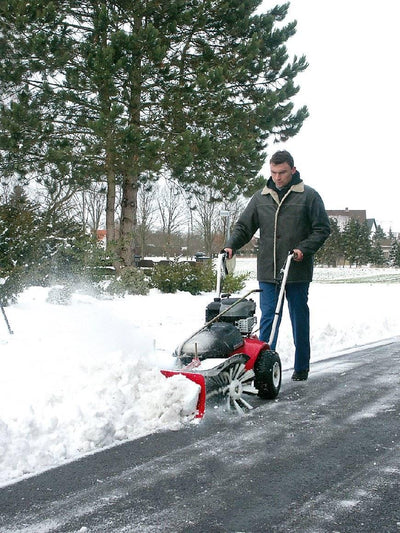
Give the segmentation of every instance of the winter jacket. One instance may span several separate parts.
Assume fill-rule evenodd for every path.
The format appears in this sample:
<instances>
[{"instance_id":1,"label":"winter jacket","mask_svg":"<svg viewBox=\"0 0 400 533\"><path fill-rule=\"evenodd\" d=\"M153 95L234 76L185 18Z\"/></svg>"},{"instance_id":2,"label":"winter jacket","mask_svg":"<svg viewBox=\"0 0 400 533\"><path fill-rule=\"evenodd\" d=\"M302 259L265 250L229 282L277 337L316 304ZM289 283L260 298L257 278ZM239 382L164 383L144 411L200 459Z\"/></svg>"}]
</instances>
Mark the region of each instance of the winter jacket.
<instances>
[{"instance_id":1,"label":"winter jacket","mask_svg":"<svg viewBox=\"0 0 400 533\"><path fill-rule=\"evenodd\" d=\"M321 197L314 189L305 185L300 178L300 174L296 171L290 185L283 194L277 190L271 177L265 187L254 195L235 225L226 246L236 251L248 242L259 228L260 234L257 267L257 277L259 281L268 282L276 282L290 250L297 248L303 252L304 258L300 262L292 261L287 282L311 282L313 273L313 256L323 244L330 233L330 223ZM278 194L282 196L281 201Z\"/></svg>"}]
</instances>

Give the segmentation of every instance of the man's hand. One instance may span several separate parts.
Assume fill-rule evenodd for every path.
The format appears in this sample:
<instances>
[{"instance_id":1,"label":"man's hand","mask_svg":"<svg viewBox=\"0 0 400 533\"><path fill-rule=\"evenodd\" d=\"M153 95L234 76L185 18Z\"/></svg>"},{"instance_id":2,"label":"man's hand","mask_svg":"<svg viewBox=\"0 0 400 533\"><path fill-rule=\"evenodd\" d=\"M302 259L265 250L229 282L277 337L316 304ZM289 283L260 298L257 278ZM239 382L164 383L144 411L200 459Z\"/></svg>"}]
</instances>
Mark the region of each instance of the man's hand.
<instances>
[{"instance_id":1,"label":"man's hand","mask_svg":"<svg viewBox=\"0 0 400 533\"><path fill-rule=\"evenodd\" d=\"M298 262L300 262L302 261L304 256L302 251L298 249L294 249L293 252L293 259Z\"/></svg>"},{"instance_id":2,"label":"man's hand","mask_svg":"<svg viewBox=\"0 0 400 533\"><path fill-rule=\"evenodd\" d=\"M233 255L233 250L230 248L224 248L224 250L227 254L227 258L230 259L232 259Z\"/></svg>"}]
</instances>

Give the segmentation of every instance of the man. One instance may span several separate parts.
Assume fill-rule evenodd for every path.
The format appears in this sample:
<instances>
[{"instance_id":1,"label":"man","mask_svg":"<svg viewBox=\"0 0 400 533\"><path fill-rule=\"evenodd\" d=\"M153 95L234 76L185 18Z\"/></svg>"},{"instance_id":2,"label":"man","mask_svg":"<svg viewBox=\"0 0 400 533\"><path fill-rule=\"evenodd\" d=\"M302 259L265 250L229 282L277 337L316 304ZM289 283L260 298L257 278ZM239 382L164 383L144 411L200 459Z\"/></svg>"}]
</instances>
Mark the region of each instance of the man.
<instances>
[{"instance_id":1,"label":"man","mask_svg":"<svg viewBox=\"0 0 400 533\"><path fill-rule=\"evenodd\" d=\"M310 330L308 300L309 285L312 280L313 268L313 256L323 244L330 233L330 224L320 195L312 188L304 184L294 164L293 158L288 151L277 151L270 160L271 176L262 190L256 192L235 225L225 248L228 258L249 241L257 230L260 230L259 248L257 262L257 276L261 290L260 297L261 320L260 325L260 339L268 343L279 293L279 275L290 250L294 253L287 280L286 293L295 347L295 355L293 380L302 381L308 378L310 358ZM281 317L280 315L275 336L271 343L271 349L275 350Z\"/></svg>"}]
</instances>

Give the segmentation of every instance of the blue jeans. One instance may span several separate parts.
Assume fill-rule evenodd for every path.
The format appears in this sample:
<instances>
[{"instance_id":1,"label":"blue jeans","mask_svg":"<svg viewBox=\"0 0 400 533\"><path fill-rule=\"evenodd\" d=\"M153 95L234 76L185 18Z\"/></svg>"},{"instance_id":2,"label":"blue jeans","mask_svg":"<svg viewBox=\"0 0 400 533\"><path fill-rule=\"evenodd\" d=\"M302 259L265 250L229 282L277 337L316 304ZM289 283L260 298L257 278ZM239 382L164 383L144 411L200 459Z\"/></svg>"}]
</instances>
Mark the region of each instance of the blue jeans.
<instances>
[{"instance_id":1,"label":"blue jeans","mask_svg":"<svg viewBox=\"0 0 400 533\"><path fill-rule=\"evenodd\" d=\"M295 358L294 367L295 371L309 370L310 358L310 320L308 302L309 283L304 282L294 282L286 284L286 291L285 291L292 327L293 338L295 347ZM279 286L273 283L259 282L260 290L261 288L260 299L261 318L260 325L260 340L269 343L272 326L279 294ZM270 345L271 350L275 350L276 346L279 328L282 316L282 309L281 309L275 334Z\"/></svg>"}]
</instances>

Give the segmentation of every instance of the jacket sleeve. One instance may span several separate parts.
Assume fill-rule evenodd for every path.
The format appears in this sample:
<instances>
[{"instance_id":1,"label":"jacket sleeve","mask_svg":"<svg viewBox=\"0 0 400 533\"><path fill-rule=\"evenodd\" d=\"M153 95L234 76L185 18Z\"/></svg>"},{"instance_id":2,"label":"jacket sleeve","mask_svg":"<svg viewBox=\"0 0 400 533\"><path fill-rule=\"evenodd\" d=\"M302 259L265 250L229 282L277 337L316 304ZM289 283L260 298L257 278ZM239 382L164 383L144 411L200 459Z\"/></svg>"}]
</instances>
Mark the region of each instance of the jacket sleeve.
<instances>
[{"instance_id":1,"label":"jacket sleeve","mask_svg":"<svg viewBox=\"0 0 400 533\"><path fill-rule=\"evenodd\" d=\"M311 230L308 236L298 244L298 248L302 251L304 255L313 255L320 249L329 236L331 231L329 218L326 212L322 199L318 193L314 190L314 195L310 204L309 210L309 214Z\"/></svg>"},{"instance_id":2,"label":"jacket sleeve","mask_svg":"<svg viewBox=\"0 0 400 533\"><path fill-rule=\"evenodd\" d=\"M249 242L259 227L259 220L256 205L257 203L256 194L250 201L234 226L230 237L224 246L231 248L235 252Z\"/></svg>"}]
</instances>

